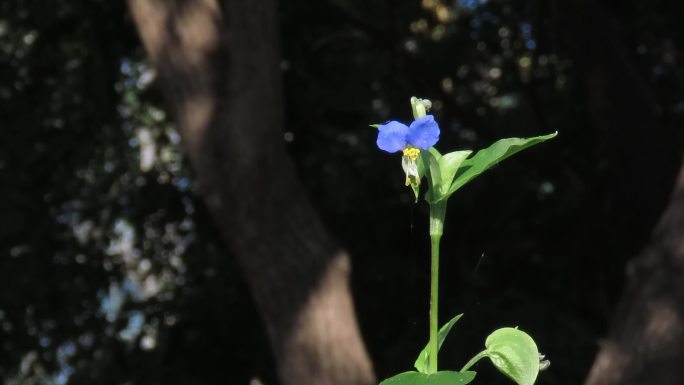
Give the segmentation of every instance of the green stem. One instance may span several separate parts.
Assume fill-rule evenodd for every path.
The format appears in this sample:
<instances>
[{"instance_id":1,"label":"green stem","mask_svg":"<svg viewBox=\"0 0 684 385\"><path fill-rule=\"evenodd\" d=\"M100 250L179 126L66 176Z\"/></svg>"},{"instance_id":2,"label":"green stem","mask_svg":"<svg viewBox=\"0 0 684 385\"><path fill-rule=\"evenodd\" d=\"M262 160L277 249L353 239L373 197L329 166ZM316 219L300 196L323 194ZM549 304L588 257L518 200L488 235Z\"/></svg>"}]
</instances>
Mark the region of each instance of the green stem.
<instances>
[{"instance_id":1,"label":"green stem","mask_svg":"<svg viewBox=\"0 0 684 385\"><path fill-rule=\"evenodd\" d=\"M430 205L430 226L431 248L431 279L430 302L430 338L428 346L429 360L428 373L436 373L438 369L438 331L439 327L438 318L438 299L439 277L439 249L441 237L443 233L443 227L446 210L446 200Z\"/></svg>"},{"instance_id":2,"label":"green stem","mask_svg":"<svg viewBox=\"0 0 684 385\"><path fill-rule=\"evenodd\" d=\"M468 361L460 371L461 372L462 372L466 371L482 358L487 357L488 353L486 350L479 353Z\"/></svg>"}]
</instances>

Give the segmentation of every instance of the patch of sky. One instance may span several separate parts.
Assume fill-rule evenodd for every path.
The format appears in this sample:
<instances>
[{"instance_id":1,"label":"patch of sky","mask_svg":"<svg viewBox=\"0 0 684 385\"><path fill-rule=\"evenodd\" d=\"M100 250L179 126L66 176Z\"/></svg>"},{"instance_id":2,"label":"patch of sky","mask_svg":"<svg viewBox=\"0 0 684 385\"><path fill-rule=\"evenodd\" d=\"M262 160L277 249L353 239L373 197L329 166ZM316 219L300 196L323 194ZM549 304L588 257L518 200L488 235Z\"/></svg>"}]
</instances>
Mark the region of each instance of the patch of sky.
<instances>
[{"instance_id":1,"label":"patch of sky","mask_svg":"<svg viewBox=\"0 0 684 385\"><path fill-rule=\"evenodd\" d=\"M108 322L113 322L117 319L122 308L125 302L125 293L119 286L117 282L111 282L109 288L107 295L100 293L100 310L105 316Z\"/></svg>"},{"instance_id":2,"label":"patch of sky","mask_svg":"<svg viewBox=\"0 0 684 385\"><path fill-rule=\"evenodd\" d=\"M143 67L141 72L137 78L136 85L141 90L146 88L153 82L156 77L156 72L152 69L147 67Z\"/></svg>"},{"instance_id":3,"label":"patch of sky","mask_svg":"<svg viewBox=\"0 0 684 385\"><path fill-rule=\"evenodd\" d=\"M155 164L157 160L157 148L155 139L153 134L150 129L142 128L137 131L137 137L140 144L140 152L139 156L140 160L140 168L143 172L147 172L151 170Z\"/></svg>"},{"instance_id":4,"label":"patch of sky","mask_svg":"<svg viewBox=\"0 0 684 385\"><path fill-rule=\"evenodd\" d=\"M480 6L485 4L489 1L487 0L458 0L458 3L461 7L466 8L470 10L474 10Z\"/></svg>"},{"instance_id":5,"label":"patch of sky","mask_svg":"<svg viewBox=\"0 0 684 385\"><path fill-rule=\"evenodd\" d=\"M118 318L126 302L129 299L135 302L140 302L149 298L150 296L159 292L159 286L155 279L148 279L143 285L137 281L125 278L121 284L117 282L111 282L108 291L105 295L102 291L99 295L100 301L100 312L105 315L108 322L115 322Z\"/></svg>"},{"instance_id":6,"label":"patch of sky","mask_svg":"<svg viewBox=\"0 0 684 385\"><path fill-rule=\"evenodd\" d=\"M137 251L135 248L135 241L136 235L135 230L128 221L119 218L115 223L113 230L113 234L106 252L109 255L121 255L126 260L132 259L136 255Z\"/></svg>"},{"instance_id":7,"label":"patch of sky","mask_svg":"<svg viewBox=\"0 0 684 385\"><path fill-rule=\"evenodd\" d=\"M41 337L39 341L40 346L46 348L44 347L48 347L50 345L51 341L49 337Z\"/></svg>"},{"instance_id":8,"label":"patch of sky","mask_svg":"<svg viewBox=\"0 0 684 385\"><path fill-rule=\"evenodd\" d=\"M536 41L533 38L533 29L531 24L527 22L523 22L520 26L521 35L525 43L526 48L532 50L536 49L537 45Z\"/></svg>"},{"instance_id":9,"label":"patch of sky","mask_svg":"<svg viewBox=\"0 0 684 385\"><path fill-rule=\"evenodd\" d=\"M530 23L529 23L526 22L521 24L521 31L523 38L528 39L530 39L532 36L532 27Z\"/></svg>"},{"instance_id":10,"label":"patch of sky","mask_svg":"<svg viewBox=\"0 0 684 385\"><path fill-rule=\"evenodd\" d=\"M143 313L139 311L134 311L130 314L126 328L120 331L118 335L123 341L131 342L136 339L142 332L145 321L145 317Z\"/></svg>"},{"instance_id":11,"label":"patch of sky","mask_svg":"<svg viewBox=\"0 0 684 385\"><path fill-rule=\"evenodd\" d=\"M24 44L28 46L33 44L37 38L38 35L36 31L30 31L23 36L22 40Z\"/></svg>"},{"instance_id":12,"label":"patch of sky","mask_svg":"<svg viewBox=\"0 0 684 385\"><path fill-rule=\"evenodd\" d=\"M166 134L169 140L172 144L176 145L180 144L181 138L177 131L170 130L166 132Z\"/></svg>"},{"instance_id":13,"label":"patch of sky","mask_svg":"<svg viewBox=\"0 0 684 385\"><path fill-rule=\"evenodd\" d=\"M57 352L57 361L59 365L59 370L51 376L53 383L59 385L64 385L68 383L69 379L75 370L69 363L70 359L77 353L76 345L71 341L67 341L58 347Z\"/></svg>"},{"instance_id":14,"label":"patch of sky","mask_svg":"<svg viewBox=\"0 0 684 385\"><path fill-rule=\"evenodd\" d=\"M123 58L120 63L120 72L125 75L130 76L134 75L133 74L133 68L131 62L128 58Z\"/></svg>"},{"instance_id":15,"label":"patch of sky","mask_svg":"<svg viewBox=\"0 0 684 385\"><path fill-rule=\"evenodd\" d=\"M179 190L183 191L187 190L190 184L190 182L188 178L182 177L184 178L178 178L176 181L176 186L177 186Z\"/></svg>"},{"instance_id":16,"label":"patch of sky","mask_svg":"<svg viewBox=\"0 0 684 385\"><path fill-rule=\"evenodd\" d=\"M60 365L67 365L68 361L76 352L76 345L71 341L66 341L58 347L57 352L57 360Z\"/></svg>"},{"instance_id":17,"label":"patch of sky","mask_svg":"<svg viewBox=\"0 0 684 385\"><path fill-rule=\"evenodd\" d=\"M135 301L140 301L145 300L146 296L140 284L137 282L127 278L123 280L123 289L126 294Z\"/></svg>"}]
</instances>

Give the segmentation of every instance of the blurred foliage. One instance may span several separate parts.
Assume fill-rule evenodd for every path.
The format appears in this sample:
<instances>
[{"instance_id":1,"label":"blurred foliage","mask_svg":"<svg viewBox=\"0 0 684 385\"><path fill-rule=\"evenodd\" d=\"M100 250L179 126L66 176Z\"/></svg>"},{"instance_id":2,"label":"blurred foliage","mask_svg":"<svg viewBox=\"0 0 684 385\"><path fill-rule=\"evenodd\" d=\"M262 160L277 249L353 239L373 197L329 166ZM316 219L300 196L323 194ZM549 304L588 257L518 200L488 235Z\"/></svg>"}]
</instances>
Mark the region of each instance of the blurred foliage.
<instances>
[{"instance_id":1,"label":"blurred foliage","mask_svg":"<svg viewBox=\"0 0 684 385\"><path fill-rule=\"evenodd\" d=\"M219 369L228 358L251 368L240 382L246 383L250 375L270 368L267 346L260 329L252 327L257 317L236 268L221 248L200 203L193 194L189 172L179 147L179 137L160 107L159 96L152 86L155 72L149 68L121 3L102 1L87 1L72 3L13 2L0 4L0 77L0 114L4 131L0 153L1 206L0 236L3 258L0 264L0 376L8 384L123 383L203 383L220 378ZM265 359L254 363L249 351L254 345ZM234 333L251 327L252 333Z\"/></svg>"},{"instance_id":2,"label":"blurred foliage","mask_svg":"<svg viewBox=\"0 0 684 385\"><path fill-rule=\"evenodd\" d=\"M432 98L436 117L444 129L438 149L482 148L502 136L532 136L559 130L557 141L506 163L456 195L446 227L442 275L443 318L462 312L467 313L454 331L461 346L445 346L441 364L453 368L478 351L486 335L499 326L518 325L532 333L553 366L540 377L540 384L576 384L585 376L621 287L624 263L648 241L648 232L607 226L624 211L618 200L631 192L601 187L607 171L622 166L600 148L607 140L588 112L584 73L546 2L535 0L382 1L378 0L293 0L280 4L282 62L287 120L283 138L296 162L302 179L333 232L354 256L354 287L359 317L380 378L412 366L410 361L427 339L427 309L414 288L429 288L425 205L414 206L397 159L376 150L373 123L391 119L410 121L409 96ZM0 199L0 377L8 384L152 384L247 383L256 376L268 384L276 381L266 339L238 268L219 243L200 199L195 194L190 171L171 123L123 3L98 0L51 2L10 0L0 3ZM608 24L617 22L628 56L655 95L660 111L658 123L679 147L684 113L682 31L671 1L604 1ZM655 209L637 228L650 228L658 214ZM670 185L650 186L666 195ZM490 381L486 367L479 381ZM678 164L666 165L673 177ZM491 384L507 381L492 375ZM235 369L227 379L226 364Z\"/></svg>"}]
</instances>

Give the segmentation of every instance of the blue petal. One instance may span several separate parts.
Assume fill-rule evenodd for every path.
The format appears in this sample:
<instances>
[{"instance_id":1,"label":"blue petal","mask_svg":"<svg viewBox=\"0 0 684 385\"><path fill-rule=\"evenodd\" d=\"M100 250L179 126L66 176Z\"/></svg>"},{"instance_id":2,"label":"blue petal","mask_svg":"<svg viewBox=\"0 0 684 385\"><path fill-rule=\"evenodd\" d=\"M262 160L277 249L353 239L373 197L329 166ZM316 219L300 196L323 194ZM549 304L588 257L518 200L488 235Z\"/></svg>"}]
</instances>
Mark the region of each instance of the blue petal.
<instances>
[{"instance_id":1,"label":"blue petal","mask_svg":"<svg viewBox=\"0 0 684 385\"><path fill-rule=\"evenodd\" d=\"M378 127L378 135L376 143L380 149L391 153L403 150L406 147L407 141L406 137L409 130L409 127L397 121L391 121Z\"/></svg>"},{"instance_id":2,"label":"blue petal","mask_svg":"<svg viewBox=\"0 0 684 385\"><path fill-rule=\"evenodd\" d=\"M406 138L409 144L423 150L427 150L436 144L439 139L440 131L439 126L432 115L427 115L420 118L411 123Z\"/></svg>"}]
</instances>

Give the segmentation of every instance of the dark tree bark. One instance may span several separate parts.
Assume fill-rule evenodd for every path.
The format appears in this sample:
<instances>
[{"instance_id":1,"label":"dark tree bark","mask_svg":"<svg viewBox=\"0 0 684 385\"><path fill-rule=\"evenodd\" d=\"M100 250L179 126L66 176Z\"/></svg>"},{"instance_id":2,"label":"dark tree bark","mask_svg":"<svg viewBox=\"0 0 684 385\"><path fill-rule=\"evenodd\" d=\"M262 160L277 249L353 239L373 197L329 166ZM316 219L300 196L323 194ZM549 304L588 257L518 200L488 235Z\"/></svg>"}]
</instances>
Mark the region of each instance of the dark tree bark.
<instances>
[{"instance_id":1,"label":"dark tree bark","mask_svg":"<svg viewBox=\"0 0 684 385\"><path fill-rule=\"evenodd\" d=\"M129 0L129 6L148 55L157 69L168 106L178 125L187 152L197 175L202 194L223 239L240 262L268 331L283 384L302 385L373 384L374 374L357 326L348 280L350 268L349 258L327 232L302 191L282 141L282 107L278 64L276 3L272 0L195 0Z\"/></svg>"},{"instance_id":2,"label":"dark tree bark","mask_svg":"<svg viewBox=\"0 0 684 385\"><path fill-rule=\"evenodd\" d=\"M684 165L680 172L675 190L669 204L657 226L650 244L628 267L628 283L615 315L609 338L603 344L585 385L641 385L645 384L680 385L684 380Z\"/></svg>"},{"instance_id":3,"label":"dark tree bark","mask_svg":"<svg viewBox=\"0 0 684 385\"><path fill-rule=\"evenodd\" d=\"M587 218L605 245L621 245L622 249L604 250L597 238L597 254L624 253L636 246L657 222L657 226L648 247L628 265L627 282L610 326L609 337L603 343L585 385L606 385L681 384L684 379L684 267L684 169L680 170L680 175L669 204L663 212L680 153L671 133L667 132L661 123L658 103L653 92L635 64L632 54L624 40L618 20L600 1L582 0L555 0L550 5L557 33L567 45L583 82L593 132L586 137L598 138L595 151L610 162L599 174L601 191L597 191L618 215L611 218L601 218L602 208L592 210L599 218ZM658 222L658 213L663 213Z\"/></svg>"}]
</instances>

